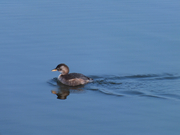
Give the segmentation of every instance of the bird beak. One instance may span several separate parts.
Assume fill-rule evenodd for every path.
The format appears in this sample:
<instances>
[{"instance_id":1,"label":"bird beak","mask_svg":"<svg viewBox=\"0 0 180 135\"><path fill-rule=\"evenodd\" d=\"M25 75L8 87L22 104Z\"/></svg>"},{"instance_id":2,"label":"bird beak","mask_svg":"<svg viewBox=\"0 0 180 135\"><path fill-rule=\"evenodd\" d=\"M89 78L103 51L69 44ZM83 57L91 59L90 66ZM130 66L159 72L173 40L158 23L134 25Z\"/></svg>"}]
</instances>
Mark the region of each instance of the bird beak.
<instances>
[{"instance_id":1,"label":"bird beak","mask_svg":"<svg viewBox=\"0 0 180 135\"><path fill-rule=\"evenodd\" d=\"M57 71L57 69L52 69L54 70L50 70L53 71Z\"/></svg>"}]
</instances>

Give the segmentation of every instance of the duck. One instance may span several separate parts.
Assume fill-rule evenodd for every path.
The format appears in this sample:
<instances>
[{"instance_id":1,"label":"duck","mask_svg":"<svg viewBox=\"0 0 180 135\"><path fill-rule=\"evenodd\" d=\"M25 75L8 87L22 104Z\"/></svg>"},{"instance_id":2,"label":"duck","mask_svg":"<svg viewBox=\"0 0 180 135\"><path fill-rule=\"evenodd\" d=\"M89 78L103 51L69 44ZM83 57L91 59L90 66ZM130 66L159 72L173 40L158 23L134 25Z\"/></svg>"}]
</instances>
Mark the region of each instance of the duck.
<instances>
[{"instance_id":1,"label":"duck","mask_svg":"<svg viewBox=\"0 0 180 135\"><path fill-rule=\"evenodd\" d=\"M69 86L77 86L86 84L90 82L93 82L93 79L86 76L80 73L69 73L69 68L66 64L62 63L58 65L57 66L57 67L51 71L59 71L61 73L58 77L58 80L63 84Z\"/></svg>"}]
</instances>

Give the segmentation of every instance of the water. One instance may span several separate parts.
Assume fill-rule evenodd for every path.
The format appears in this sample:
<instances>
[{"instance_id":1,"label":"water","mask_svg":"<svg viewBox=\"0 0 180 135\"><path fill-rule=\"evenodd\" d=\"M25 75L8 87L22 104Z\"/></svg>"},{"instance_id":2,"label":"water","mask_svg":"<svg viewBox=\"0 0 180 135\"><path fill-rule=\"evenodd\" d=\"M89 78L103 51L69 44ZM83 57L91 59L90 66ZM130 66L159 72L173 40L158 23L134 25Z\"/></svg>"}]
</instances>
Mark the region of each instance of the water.
<instances>
[{"instance_id":1,"label":"water","mask_svg":"<svg viewBox=\"0 0 180 135\"><path fill-rule=\"evenodd\" d=\"M79 0L73 1L39 1L13 1L9 0L0 3L0 60L1 64L0 69L0 86L1 84L0 99L1 114L0 121L0 134L5 135L15 134L20 135L43 134L47 135L52 134L78 134L158 134L170 134L179 135L180 131L179 127L180 123L180 88L180 30L179 1L175 0L167 1L120 1L90 1L88 2ZM57 81L58 72L50 72L60 63L66 63L69 67L71 72L75 72L82 73L94 79L94 82L84 86L74 87L64 86Z\"/></svg>"}]
</instances>

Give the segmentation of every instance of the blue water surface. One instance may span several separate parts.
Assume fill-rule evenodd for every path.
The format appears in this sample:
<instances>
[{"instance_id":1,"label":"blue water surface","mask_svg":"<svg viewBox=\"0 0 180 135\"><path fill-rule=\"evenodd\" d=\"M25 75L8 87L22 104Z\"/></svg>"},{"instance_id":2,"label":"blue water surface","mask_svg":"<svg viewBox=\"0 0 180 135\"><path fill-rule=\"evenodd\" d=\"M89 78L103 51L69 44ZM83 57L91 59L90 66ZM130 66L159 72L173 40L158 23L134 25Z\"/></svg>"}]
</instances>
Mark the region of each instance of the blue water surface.
<instances>
[{"instance_id":1,"label":"blue water surface","mask_svg":"<svg viewBox=\"0 0 180 135\"><path fill-rule=\"evenodd\" d=\"M56 135L85 135L99 134L108 135L130 134L141 135L167 135L171 134L176 135L180 134L180 69L180 4L178 0L134 1L114 0L108 1L100 0L94 1L72 0L68 1L62 0L33 0L29 1L17 0L9 0L0 2L0 64L0 84L1 88L0 93L0 105L1 109L0 124L0 134L5 135L37 135L42 134L47 135L51 134ZM71 72L81 73L94 79L95 81L84 86L74 87L65 86L57 81L58 72L50 72L60 63L64 63L68 65Z\"/></svg>"}]
</instances>

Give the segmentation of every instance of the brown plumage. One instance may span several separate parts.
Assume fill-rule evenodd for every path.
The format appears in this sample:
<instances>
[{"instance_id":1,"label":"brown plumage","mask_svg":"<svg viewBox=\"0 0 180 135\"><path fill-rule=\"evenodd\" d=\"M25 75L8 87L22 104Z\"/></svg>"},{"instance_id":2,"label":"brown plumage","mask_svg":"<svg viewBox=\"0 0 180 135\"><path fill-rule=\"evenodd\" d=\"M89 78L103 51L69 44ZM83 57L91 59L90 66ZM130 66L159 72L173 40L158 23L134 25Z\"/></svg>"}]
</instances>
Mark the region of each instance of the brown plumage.
<instances>
[{"instance_id":1,"label":"brown plumage","mask_svg":"<svg viewBox=\"0 0 180 135\"><path fill-rule=\"evenodd\" d=\"M69 69L67 65L63 64L59 64L56 68L51 71L58 71L62 73L58 76L58 80L62 83L69 86L74 86L83 85L89 82L91 82L94 80L90 78L83 75L84 74L76 73L69 73Z\"/></svg>"}]
</instances>

